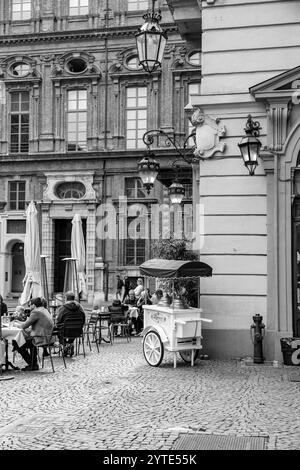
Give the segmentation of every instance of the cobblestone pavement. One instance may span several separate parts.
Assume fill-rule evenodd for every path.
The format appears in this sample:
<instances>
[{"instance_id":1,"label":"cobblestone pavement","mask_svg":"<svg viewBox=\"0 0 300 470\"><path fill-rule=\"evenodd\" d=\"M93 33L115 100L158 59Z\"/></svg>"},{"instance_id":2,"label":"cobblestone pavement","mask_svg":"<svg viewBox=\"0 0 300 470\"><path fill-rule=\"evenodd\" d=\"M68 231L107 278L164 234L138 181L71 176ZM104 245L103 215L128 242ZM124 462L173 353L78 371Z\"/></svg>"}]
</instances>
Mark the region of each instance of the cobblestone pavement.
<instances>
[{"instance_id":1,"label":"cobblestone pavement","mask_svg":"<svg viewBox=\"0 0 300 470\"><path fill-rule=\"evenodd\" d=\"M288 376L298 368L285 366L274 369L271 365L242 367L239 361L198 360L193 368L178 358L177 369L173 368L172 356L167 352L159 368L150 367L143 358L141 339L136 337L129 343L119 337L113 345L101 344L99 354L94 346L84 359L83 354L67 359L67 370L63 366L62 359L56 356L54 360L55 370L53 375L50 363L46 358L45 368L32 372L8 371L4 376L14 376L14 380L0 381L1 399L0 412L1 418L0 449L74 449L171 450L178 437L184 432L244 436L268 436L268 449L300 449L300 383L290 381ZM16 363L23 364L19 356Z\"/></svg>"}]
</instances>

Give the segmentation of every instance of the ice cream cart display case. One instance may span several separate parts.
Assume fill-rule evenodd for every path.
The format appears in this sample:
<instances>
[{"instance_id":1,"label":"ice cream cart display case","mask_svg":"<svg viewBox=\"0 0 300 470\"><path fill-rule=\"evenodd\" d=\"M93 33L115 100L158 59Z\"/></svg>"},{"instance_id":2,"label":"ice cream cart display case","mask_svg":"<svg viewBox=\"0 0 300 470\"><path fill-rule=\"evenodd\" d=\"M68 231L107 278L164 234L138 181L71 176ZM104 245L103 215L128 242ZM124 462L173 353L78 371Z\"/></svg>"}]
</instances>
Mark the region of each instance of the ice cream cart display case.
<instances>
[{"instance_id":1,"label":"ice cream cart display case","mask_svg":"<svg viewBox=\"0 0 300 470\"><path fill-rule=\"evenodd\" d=\"M164 295L157 305L144 305L144 328L142 333L143 339L143 354L148 364L154 367L158 367L161 363L163 359L165 350L172 352L174 361L174 368L176 368L177 352L185 362L191 363L192 367L199 354L199 350L202 349L201 322L211 322L211 320L202 317L202 308L191 308L184 304L178 293L178 286L182 280L199 280L200 277L205 277L212 276L212 268L207 264L197 261L182 261L174 260L154 259L143 263L140 267L140 273L147 278L155 278L157 282L161 281L163 287Z\"/></svg>"}]
</instances>

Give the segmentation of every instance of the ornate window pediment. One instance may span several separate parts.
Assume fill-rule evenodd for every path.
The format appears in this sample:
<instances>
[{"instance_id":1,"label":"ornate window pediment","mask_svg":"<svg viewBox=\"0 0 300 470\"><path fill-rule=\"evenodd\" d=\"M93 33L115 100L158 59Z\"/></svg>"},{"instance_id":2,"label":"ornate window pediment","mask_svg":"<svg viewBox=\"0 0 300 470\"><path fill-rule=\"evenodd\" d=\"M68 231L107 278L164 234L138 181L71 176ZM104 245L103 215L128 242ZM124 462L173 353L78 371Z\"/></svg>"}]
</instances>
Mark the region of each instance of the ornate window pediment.
<instances>
[{"instance_id":1,"label":"ornate window pediment","mask_svg":"<svg viewBox=\"0 0 300 470\"><path fill-rule=\"evenodd\" d=\"M53 78L60 80L68 80L86 78L95 78L99 79L101 76L101 72L99 68L95 63L95 58L93 55L83 52L77 52L73 51L65 54L55 59L53 66L52 72Z\"/></svg>"},{"instance_id":2,"label":"ornate window pediment","mask_svg":"<svg viewBox=\"0 0 300 470\"><path fill-rule=\"evenodd\" d=\"M36 62L28 56L14 56L12 57L8 57L0 61L0 78L6 82L18 83L19 81L26 82L36 82L41 80L41 77L39 73L36 68Z\"/></svg>"},{"instance_id":3,"label":"ornate window pediment","mask_svg":"<svg viewBox=\"0 0 300 470\"><path fill-rule=\"evenodd\" d=\"M173 54L174 59L171 65L171 69L175 72L178 71L191 73L195 72L199 73L199 69L201 66L201 55L199 50L189 50L184 46L179 47L174 45L173 46L169 46L169 50L165 51Z\"/></svg>"},{"instance_id":4,"label":"ornate window pediment","mask_svg":"<svg viewBox=\"0 0 300 470\"><path fill-rule=\"evenodd\" d=\"M118 52L116 59L110 68L109 72L111 76L120 76L127 75L128 77L128 73L140 75L146 76L150 75L139 65L139 62L136 48L130 47L122 50ZM152 75L160 75L160 70L153 72Z\"/></svg>"}]
</instances>

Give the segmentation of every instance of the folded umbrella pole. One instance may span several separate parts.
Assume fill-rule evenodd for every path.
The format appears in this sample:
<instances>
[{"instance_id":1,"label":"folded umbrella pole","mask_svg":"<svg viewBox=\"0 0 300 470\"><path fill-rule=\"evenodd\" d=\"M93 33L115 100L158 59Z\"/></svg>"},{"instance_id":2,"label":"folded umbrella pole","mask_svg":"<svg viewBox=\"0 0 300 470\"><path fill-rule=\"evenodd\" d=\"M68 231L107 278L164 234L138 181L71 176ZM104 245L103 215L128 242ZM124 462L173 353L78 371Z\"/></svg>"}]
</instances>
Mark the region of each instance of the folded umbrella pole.
<instances>
[{"instance_id":1,"label":"folded umbrella pole","mask_svg":"<svg viewBox=\"0 0 300 470\"><path fill-rule=\"evenodd\" d=\"M25 277L23 281L24 287L22 294L19 301L20 305L26 305L31 298L43 296L41 281L41 266L40 243L38 216L37 210L34 202L31 201L26 211L26 231L24 247L24 255L26 271Z\"/></svg>"}]
</instances>

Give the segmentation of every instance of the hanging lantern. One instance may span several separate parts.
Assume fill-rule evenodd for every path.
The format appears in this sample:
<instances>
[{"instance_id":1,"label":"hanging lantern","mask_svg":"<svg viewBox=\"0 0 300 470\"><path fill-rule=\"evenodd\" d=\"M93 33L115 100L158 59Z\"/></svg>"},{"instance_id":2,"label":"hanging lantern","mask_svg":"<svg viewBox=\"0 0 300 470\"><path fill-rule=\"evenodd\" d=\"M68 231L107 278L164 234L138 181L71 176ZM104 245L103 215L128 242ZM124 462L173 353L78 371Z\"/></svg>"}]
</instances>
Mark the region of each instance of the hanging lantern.
<instances>
[{"instance_id":1,"label":"hanging lantern","mask_svg":"<svg viewBox=\"0 0 300 470\"><path fill-rule=\"evenodd\" d=\"M260 141L257 137L261 128L259 122L254 122L249 114L245 129L246 135L238 145L240 149L245 165L248 169L250 175L253 176L258 165L258 158L260 151L262 145Z\"/></svg>"},{"instance_id":2,"label":"hanging lantern","mask_svg":"<svg viewBox=\"0 0 300 470\"><path fill-rule=\"evenodd\" d=\"M172 204L181 204L182 201L185 195L185 190L182 184L178 182L177 178L174 183L170 186L169 190L169 194L170 198Z\"/></svg>"},{"instance_id":3,"label":"hanging lantern","mask_svg":"<svg viewBox=\"0 0 300 470\"><path fill-rule=\"evenodd\" d=\"M141 26L136 34L136 39L139 61L143 68L150 74L161 65L166 44L167 36L163 31L159 24L161 17L160 11L154 13L154 0L152 6L152 12L148 11L143 17L145 19L145 23Z\"/></svg>"},{"instance_id":4,"label":"hanging lantern","mask_svg":"<svg viewBox=\"0 0 300 470\"><path fill-rule=\"evenodd\" d=\"M153 188L159 171L160 165L155 159L154 160L155 155L150 153L144 157L138 164L138 167L139 175L143 183L143 185L146 189L149 195L151 189Z\"/></svg>"}]
</instances>

